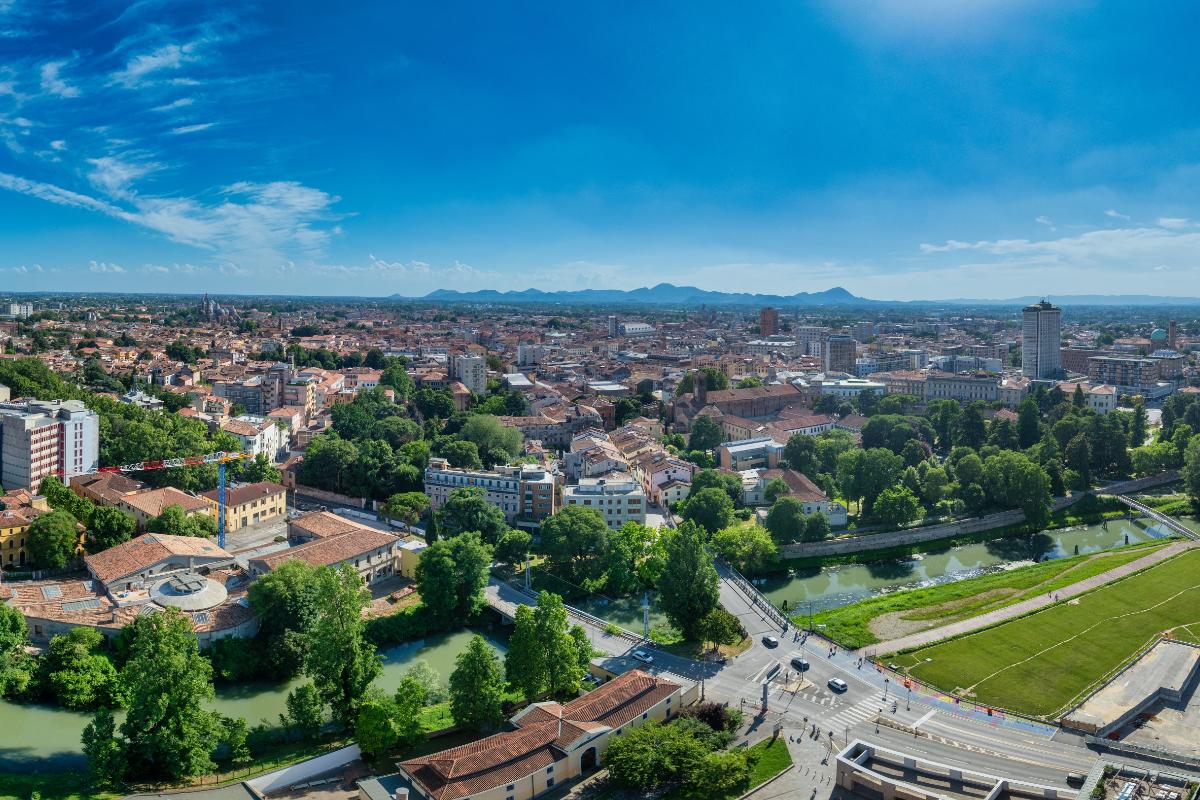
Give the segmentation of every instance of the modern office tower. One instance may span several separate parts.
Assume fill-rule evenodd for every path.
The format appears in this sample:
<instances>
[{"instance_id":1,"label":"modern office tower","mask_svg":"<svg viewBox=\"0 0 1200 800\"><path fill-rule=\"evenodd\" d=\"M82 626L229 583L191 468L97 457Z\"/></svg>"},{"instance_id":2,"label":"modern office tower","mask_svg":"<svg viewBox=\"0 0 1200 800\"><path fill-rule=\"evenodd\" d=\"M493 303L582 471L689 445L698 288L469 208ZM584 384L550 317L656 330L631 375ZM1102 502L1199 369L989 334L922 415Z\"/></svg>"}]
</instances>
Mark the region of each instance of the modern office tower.
<instances>
[{"instance_id":1,"label":"modern office tower","mask_svg":"<svg viewBox=\"0 0 1200 800\"><path fill-rule=\"evenodd\" d=\"M1061 309L1044 300L1040 302L1023 308L1022 347L1022 375L1033 380L1059 377L1061 373Z\"/></svg>"}]
</instances>

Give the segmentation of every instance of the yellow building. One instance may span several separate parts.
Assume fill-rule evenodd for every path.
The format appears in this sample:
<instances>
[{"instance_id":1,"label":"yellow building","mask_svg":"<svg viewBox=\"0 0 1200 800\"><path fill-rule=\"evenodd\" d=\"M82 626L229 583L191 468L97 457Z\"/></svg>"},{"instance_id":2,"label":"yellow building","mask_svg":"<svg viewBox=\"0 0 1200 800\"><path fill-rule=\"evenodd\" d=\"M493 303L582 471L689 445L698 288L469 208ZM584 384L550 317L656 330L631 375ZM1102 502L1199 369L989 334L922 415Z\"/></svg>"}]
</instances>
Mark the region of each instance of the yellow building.
<instances>
[{"instance_id":1,"label":"yellow building","mask_svg":"<svg viewBox=\"0 0 1200 800\"><path fill-rule=\"evenodd\" d=\"M243 528L282 518L286 513L286 489L281 485L269 482L261 482L232 488L226 490L226 517L225 524L227 532L236 531ZM215 517L218 497L217 489L203 493L202 497L212 504Z\"/></svg>"}]
</instances>

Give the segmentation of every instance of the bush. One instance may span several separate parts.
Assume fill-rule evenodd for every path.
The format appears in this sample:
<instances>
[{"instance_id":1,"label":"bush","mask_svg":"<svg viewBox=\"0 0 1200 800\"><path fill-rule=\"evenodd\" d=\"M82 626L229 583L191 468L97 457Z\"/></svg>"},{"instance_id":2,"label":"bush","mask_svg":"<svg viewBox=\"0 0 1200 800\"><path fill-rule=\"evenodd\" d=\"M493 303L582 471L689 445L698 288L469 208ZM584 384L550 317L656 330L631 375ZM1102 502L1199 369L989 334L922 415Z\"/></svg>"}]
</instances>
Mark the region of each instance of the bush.
<instances>
[{"instance_id":1,"label":"bush","mask_svg":"<svg viewBox=\"0 0 1200 800\"><path fill-rule=\"evenodd\" d=\"M423 603L406 607L386 616L373 617L366 622L364 634L366 638L378 647L384 647L420 638L441 629L431 622L431 616Z\"/></svg>"}]
</instances>

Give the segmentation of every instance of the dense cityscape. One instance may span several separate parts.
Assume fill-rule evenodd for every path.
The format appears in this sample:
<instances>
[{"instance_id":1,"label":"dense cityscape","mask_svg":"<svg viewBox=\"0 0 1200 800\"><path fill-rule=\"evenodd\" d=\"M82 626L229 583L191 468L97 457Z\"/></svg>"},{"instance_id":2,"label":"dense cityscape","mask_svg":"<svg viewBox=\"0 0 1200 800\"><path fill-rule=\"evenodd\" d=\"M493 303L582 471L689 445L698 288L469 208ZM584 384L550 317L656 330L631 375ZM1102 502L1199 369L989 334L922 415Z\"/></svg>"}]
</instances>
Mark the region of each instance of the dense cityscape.
<instances>
[{"instance_id":1,"label":"dense cityscape","mask_svg":"<svg viewBox=\"0 0 1200 800\"><path fill-rule=\"evenodd\" d=\"M925 776L948 764L1027 787L1064 785L1110 759L1167 758L1166 737L1189 759L1188 719L1144 713L1195 670L1191 559L1200 489L1200 379L1194 356L1200 323L1185 307L1124 310L1078 305L904 306L851 299L843 305L587 305L215 296L10 296L0 326L0 458L4 730L19 732L0 776L36 787L69 776L96 792L223 783L266 794L349 780L363 797L533 797L556 789L733 797L801 764L830 789L890 772L889 759L921 757ZM1094 614L1127 620L1060 661L1051 636L1086 637ZM1014 732L1060 729L1034 752ZM1120 669L1138 677L1138 688L1104 682Z\"/></svg>"},{"instance_id":2,"label":"dense cityscape","mask_svg":"<svg viewBox=\"0 0 1200 800\"><path fill-rule=\"evenodd\" d=\"M1200 800L1200 126L1195 49L1200 4L1001 0L763 0L753 3L403 3L0 0L0 800Z\"/></svg>"}]
</instances>

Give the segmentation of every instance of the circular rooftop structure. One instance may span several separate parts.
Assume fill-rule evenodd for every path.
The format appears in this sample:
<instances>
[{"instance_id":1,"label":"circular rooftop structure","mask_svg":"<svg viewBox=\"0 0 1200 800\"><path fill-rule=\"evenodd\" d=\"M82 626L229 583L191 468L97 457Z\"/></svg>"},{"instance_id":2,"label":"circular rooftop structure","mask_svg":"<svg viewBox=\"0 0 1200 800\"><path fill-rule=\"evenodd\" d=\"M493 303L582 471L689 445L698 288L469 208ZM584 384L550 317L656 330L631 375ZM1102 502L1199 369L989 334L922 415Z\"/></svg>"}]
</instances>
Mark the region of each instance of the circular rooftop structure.
<instances>
[{"instance_id":1,"label":"circular rooftop structure","mask_svg":"<svg viewBox=\"0 0 1200 800\"><path fill-rule=\"evenodd\" d=\"M225 586L211 579L193 572L186 572L167 577L154 585L150 592L152 600L163 607L171 607L186 611L198 611L208 609L221 604L227 599L228 594Z\"/></svg>"},{"instance_id":2,"label":"circular rooftop structure","mask_svg":"<svg viewBox=\"0 0 1200 800\"><path fill-rule=\"evenodd\" d=\"M1167 331L1160 328L1156 328L1150 335L1151 340L1160 341L1165 341L1168 336Z\"/></svg>"}]
</instances>

